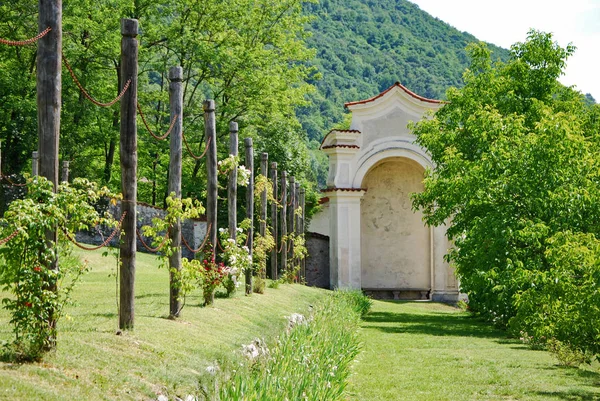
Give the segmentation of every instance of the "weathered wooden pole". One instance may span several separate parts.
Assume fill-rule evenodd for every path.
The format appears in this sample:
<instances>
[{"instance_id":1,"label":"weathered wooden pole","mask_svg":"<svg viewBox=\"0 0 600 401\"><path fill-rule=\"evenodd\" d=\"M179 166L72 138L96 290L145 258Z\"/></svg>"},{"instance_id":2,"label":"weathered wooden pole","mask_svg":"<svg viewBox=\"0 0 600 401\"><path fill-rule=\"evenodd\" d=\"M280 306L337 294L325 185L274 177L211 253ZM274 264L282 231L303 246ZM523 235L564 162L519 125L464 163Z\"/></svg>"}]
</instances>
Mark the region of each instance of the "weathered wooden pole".
<instances>
[{"instance_id":1,"label":"weathered wooden pole","mask_svg":"<svg viewBox=\"0 0 600 401\"><path fill-rule=\"evenodd\" d=\"M287 242L286 237L288 232L287 231L287 172L282 170L281 177L281 206L282 204L281 213L281 249L280 253L281 259L281 272L285 274L287 267Z\"/></svg>"},{"instance_id":2,"label":"weathered wooden pole","mask_svg":"<svg viewBox=\"0 0 600 401\"><path fill-rule=\"evenodd\" d=\"M214 100L205 100L203 104L205 128L205 139L208 147L206 156L207 176L208 181L207 186L207 200L206 205L207 225L207 234L212 253L212 257L216 257L217 243L217 189L217 156L216 135L215 112L215 104Z\"/></svg>"},{"instance_id":3,"label":"weathered wooden pole","mask_svg":"<svg viewBox=\"0 0 600 401\"><path fill-rule=\"evenodd\" d=\"M228 192L228 213L229 235L234 241L237 237L237 168L233 168L229 173ZM230 146L229 155L238 156L238 122L230 122L229 126L230 140Z\"/></svg>"},{"instance_id":4,"label":"weathered wooden pole","mask_svg":"<svg viewBox=\"0 0 600 401\"><path fill-rule=\"evenodd\" d=\"M301 213L299 217L299 235L304 235L305 229L305 189L300 187L299 192L299 206L301 209ZM306 278L306 270L305 257L302 257L300 261L300 272L303 282Z\"/></svg>"},{"instance_id":5,"label":"weathered wooden pole","mask_svg":"<svg viewBox=\"0 0 600 401\"><path fill-rule=\"evenodd\" d=\"M37 177L39 174L39 160L38 151L33 151L32 154L32 175L33 177Z\"/></svg>"},{"instance_id":6,"label":"weathered wooden pole","mask_svg":"<svg viewBox=\"0 0 600 401\"><path fill-rule=\"evenodd\" d=\"M246 159L245 161L246 167L250 172L250 179L248 183L248 187L246 189L246 218L250 220L250 228L248 228L248 252L250 255L250 259L252 259L252 247L254 238L254 148L252 144L252 138L244 138L244 146L246 149ZM246 295L252 295L252 268L246 270Z\"/></svg>"},{"instance_id":7,"label":"weathered wooden pole","mask_svg":"<svg viewBox=\"0 0 600 401\"><path fill-rule=\"evenodd\" d=\"M62 0L38 0L38 27L39 33L51 27L51 31L38 41L37 58L37 73L36 77L37 83L38 150L39 154L39 174L49 180L53 185L53 191L57 190L59 182L59 145L62 83L61 79L62 65L61 55L62 51ZM46 231L45 235L48 248L56 248L57 232L56 228ZM48 315L47 322L52 331L56 328L55 310L51 309ZM58 270L58 261L56 257L46 266L52 270ZM48 339L48 348L53 348L56 343L55 332ZM53 278L46 288L56 293L57 284Z\"/></svg>"},{"instance_id":8,"label":"weathered wooden pole","mask_svg":"<svg viewBox=\"0 0 600 401\"><path fill-rule=\"evenodd\" d=\"M259 232L262 237L266 236L267 218L267 188L265 187L261 194L260 201L261 199L260 212L260 219ZM268 177L268 153L263 152L261 155L261 162L260 167L262 177ZM266 266L264 266L259 273L260 273L261 278L266 279Z\"/></svg>"},{"instance_id":9,"label":"weathered wooden pole","mask_svg":"<svg viewBox=\"0 0 600 401\"><path fill-rule=\"evenodd\" d=\"M248 238L247 245L249 249L249 254L252 260L253 251L254 219L254 160L253 143L252 138L245 138L244 142L245 146L245 161L246 167L250 172L250 178L246 193L246 218L250 220L250 226L248 232ZM251 295L253 291L252 278L252 267L245 272L246 295Z\"/></svg>"},{"instance_id":10,"label":"weathered wooden pole","mask_svg":"<svg viewBox=\"0 0 600 401\"><path fill-rule=\"evenodd\" d=\"M288 183L289 185L289 199L288 214L288 231L291 235L295 234L295 177L291 176ZM294 242L291 237L288 243L288 262L293 270L295 266L294 253Z\"/></svg>"},{"instance_id":11,"label":"weathered wooden pole","mask_svg":"<svg viewBox=\"0 0 600 401\"><path fill-rule=\"evenodd\" d=\"M137 196L137 124L136 119L138 63L138 21L134 19L121 19L121 26L122 39L121 44L121 86L131 79L130 85L121 100L120 109L120 148L121 182L123 198L121 205L121 211L126 214L122 224L122 229L124 233L120 247L120 294L119 325L120 329L134 329L134 315L136 252L136 232L137 218L136 214Z\"/></svg>"},{"instance_id":12,"label":"weathered wooden pole","mask_svg":"<svg viewBox=\"0 0 600 401\"><path fill-rule=\"evenodd\" d=\"M294 231L297 238L300 234L300 228L299 226L300 222L300 218L298 214L299 208L299 197L300 183L295 181L294 194L294 218L293 216L294 222ZM294 258L295 264L298 268L298 281L300 281L301 274L300 269L300 258Z\"/></svg>"},{"instance_id":13,"label":"weathered wooden pole","mask_svg":"<svg viewBox=\"0 0 600 401\"><path fill-rule=\"evenodd\" d=\"M266 231L267 215L267 191L266 186L261 195L261 208L260 217L261 219L259 228L259 232L261 236L265 236ZM261 176L268 177L267 167L268 165L268 153L263 152L261 155L261 165L260 163Z\"/></svg>"},{"instance_id":14,"label":"weathered wooden pole","mask_svg":"<svg viewBox=\"0 0 600 401\"><path fill-rule=\"evenodd\" d=\"M62 83L61 79L62 65L61 55L62 49L62 0L39 0L38 28L40 33L50 27L51 31L38 41L37 56L37 105L38 129L39 174L49 180L54 186L55 191L59 181L59 145L61 102L61 93ZM56 233L51 241L56 241Z\"/></svg>"},{"instance_id":15,"label":"weathered wooden pole","mask_svg":"<svg viewBox=\"0 0 600 401\"><path fill-rule=\"evenodd\" d=\"M275 161L271 165L271 178L273 186L273 196L276 200L272 202L271 209L272 233L274 240L274 247L271 253L271 279L277 280L278 276L278 231L278 206L276 201L278 197L277 164Z\"/></svg>"},{"instance_id":16,"label":"weathered wooden pole","mask_svg":"<svg viewBox=\"0 0 600 401\"><path fill-rule=\"evenodd\" d=\"M177 118L170 135L170 155L168 192L170 196L173 192L176 198L181 198L182 164L182 140L183 118L183 92L182 88L183 70L180 66L171 67L168 74L170 82L169 87L170 109L170 114L171 120ZM170 317L174 318L179 316L182 307L180 297L180 286L177 273L181 271L182 265L181 232L181 221L178 219L169 229L169 235L171 239L171 245L173 248L173 253L169 256L170 288Z\"/></svg>"},{"instance_id":17,"label":"weathered wooden pole","mask_svg":"<svg viewBox=\"0 0 600 401\"><path fill-rule=\"evenodd\" d=\"M61 182L68 182L69 178L69 161L64 161L63 160L62 165Z\"/></svg>"},{"instance_id":18,"label":"weathered wooden pole","mask_svg":"<svg viewBox=\"0 0 600 401\"><path fill-rule=\"evenodd\" d=\"M299 199L300 183L299 182L295 182L294 195L294 224L296 236L300 234L299 226L300 218L298 214L299 204L300 204Z\"/></svg>"}]
</instances>

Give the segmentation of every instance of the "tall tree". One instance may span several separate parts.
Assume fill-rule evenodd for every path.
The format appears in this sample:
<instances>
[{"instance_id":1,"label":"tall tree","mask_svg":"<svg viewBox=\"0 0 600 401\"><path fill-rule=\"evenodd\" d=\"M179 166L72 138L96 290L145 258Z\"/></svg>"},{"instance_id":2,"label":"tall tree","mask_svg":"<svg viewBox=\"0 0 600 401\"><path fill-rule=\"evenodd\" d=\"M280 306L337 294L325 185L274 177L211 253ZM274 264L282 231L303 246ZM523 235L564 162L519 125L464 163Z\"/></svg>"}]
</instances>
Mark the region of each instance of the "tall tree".
<instances>
[{"instance_id":1,"label":"tall tree","mask_svg":"<svg viewBox=\"0 0 600 401\"><path fill-rule=\"evenodd\" d=\"M435 226L450 221L448 234L456 246L449 256L456 266L463 291L468 292L470 308L501 326L508 326L517 333L524 331L536 342L544 342L552 338L574 349L599 354L600 348L599 331L588 323L600 319L599 284L600 265L586 262L586 255L598 255L600 227L600 162L597 157L599 141L598 106L586 106L582 94L561 85L558 80L574 47L561 48L549 34L531 31L526 42L513 45L509 62L493 64L485 44L469 47L472 64L464 75L465 87L447 91L448 102L432 119L419 122L414 129L418 143L429 150L436 167L427 174L424 193L414 195L414 206L423 209L428 223ZM565 247L573 249L572 259L564 256Z\"/></svg>"}]
</instances>

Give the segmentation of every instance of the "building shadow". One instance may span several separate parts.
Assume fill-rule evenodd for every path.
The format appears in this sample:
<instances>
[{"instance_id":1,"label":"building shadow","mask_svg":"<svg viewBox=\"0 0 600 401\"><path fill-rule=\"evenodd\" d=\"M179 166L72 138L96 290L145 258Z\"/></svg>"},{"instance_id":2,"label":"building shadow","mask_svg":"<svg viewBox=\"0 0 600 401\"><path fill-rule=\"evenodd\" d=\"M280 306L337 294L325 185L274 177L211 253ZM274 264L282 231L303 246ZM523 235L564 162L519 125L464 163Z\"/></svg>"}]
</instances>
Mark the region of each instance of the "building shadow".
<instances>
[{"instance_id":1,"label":"building shadow","mask_svg":"<svg viewBox=\"0 0 600 401\"><path fill-rule=\"evenodd\" d=\"M506 334L498 329L495 329L476 317L465 315L455 315L444 313L437 313L419 314L395 312L372 312L363 318L365 323L364 327L368 329L376 329L388 333L401 333L418 334L438 336L451 336L470 337L493 338L500 340L506 340Z\"/></svg>"}]
</instances>

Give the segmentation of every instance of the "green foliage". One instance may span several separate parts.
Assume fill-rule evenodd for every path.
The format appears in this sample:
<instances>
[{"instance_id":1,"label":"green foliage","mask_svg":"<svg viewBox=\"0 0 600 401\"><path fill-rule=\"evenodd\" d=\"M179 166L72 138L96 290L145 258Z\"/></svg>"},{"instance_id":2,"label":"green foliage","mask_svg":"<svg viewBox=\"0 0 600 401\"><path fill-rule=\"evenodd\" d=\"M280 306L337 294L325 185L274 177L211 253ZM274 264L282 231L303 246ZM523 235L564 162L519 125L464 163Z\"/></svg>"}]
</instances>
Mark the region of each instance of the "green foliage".
<instances>
[{"instance_id":1,"label":"green foliage","mask_svg":"<svg viewBox=\"0 0 600 401\"><path fill-rule=\"evenodd\" d=\"M224 261L231 269L231 274L236 277L233 280L243 276L248 269L252 269L252 259L249 254L248 246L246 246L247 235L247 231L251 223L250 219L246 219L241 222L239 227L236 230L236 239L232 239L227 229L223 228L219 229L219 234L223 249L221 256Z\"/></svg>"},{"instance_id":2,"label":"green foliage","mask_svg":"<svg viewBox=\"0 0 600 401\"><path fill-rule=\"evenodd\" d=\"M313 69L306 62L314 53L304 45L306 16L302 14L303 0L285 0L274 2L263 0L214 0L199 2L188 0L174 3L165 1L83 0L76 3L65 3L63 10L63 51L78 78L92 96L105 102L115 97L125 77L120 77L120 17L132 17L140 20L140 45L139 102L152 129L163 133L170 124L167 71L171 66L180 65L184 68L184 132L193 151L200 154L205 148L202 100L213 97L217 105L218 152L222 157L228 154L226 135L228 123L236 119L240 125L240 131L255 138L265 138L275 148L285 148L286 144L295 142L299 154L306 152L306 145L294 112L297 106L306 102L304 97L313 90L305 81ZM71 162L71 177L84 176L117 188L120 182L118 161L119 107L100 108L86 101L64 68L60 158ZM36 145L35 46L19 47L0 46L0 101L4 106L0 113L0 138L3 144L3 159L7 173L21 172L29 167L30 156ZM156 142L141 126L138 147L139 169L139 199L152 204L163 203L167 195L168 141ZM19 39L37 34L37 1L11 1L0 3L0 37ZM204 161L195 161L184 152L183 169L183 194L199 198L203 190ZM294 169L299 172L307 170L307 158L299 158ZM282 162L287 155L282 152L273 152L270 159Z\"/></svg>"},{"instance_id":3,"label":"green foliage","mask_svg":"<svg viewBox=\"0 0 600 401\"><path fill-rule=\"evenodd\" d=\"M3 219L0 234L4 238L17 233L0 251L3 261L0 273L0 284L3 290L8 292L12 295L2 300L4 307L11 312L11 321L15 339L8 349L9 357L24 360L35 360L40 358L44 352L54 347L56 339L57 322L62 316L65 305L74 286L80 277L86 270L86 265L71 257L71 247L67 236L74 236L75 231L91 228L97 224L107 224L114 227L116 223L110 216L101 216L93 206L103 197L115 197L105 188L100 189L94 184L82 179L76 179L72 185L62 183L55 194L53 190L53 185L43 177L28 180L28 192L26 198L13 201ZM55 247L48 242L47 234L58 231L58 240ZM59 266L54 267L58 256Z\"/></svg>"},{"instance_id":4,"label":"green foliage","mask_svg":"<svg viewBox=\"0 0 600 401\"><path fill-rule=\"evenodd\" d=\"M256 234L253 243L253 253L252 258L254 271L260 276L264 276L266 273L267 262L269 254L276 245L273 237L268 227L266 227L265 231L265 235Z\"/></svg>"},{"instance_id":5,"label":"green foliage","mask_svg":"<svg viewBox=\"0 0 600 401\"><path fill-rule=\"evenodd\" d=\"M188 198L179 198L175 196L175 193L171 193L166 199L166 213L164 218L156 217L152 219L152 226L143 226L142 231L144 235L153 239L152 245L159 253L160 267L166 267L170 272L173 279L170 285L179 289L179 296L184 299L192 291L196 288L198 277L198 266L189 263L188 258L182 258L182 267L180 271L175 268L171 268L169 262L169 257L175 253L177 248L173 246L173 240L168 234L170 228L177 223L185 220L199 217L204 213L205 209L199 201Z\"/></svg>"},{"instance_id":6,"label":"green foliage","mask_svg":"<svg viewBox=\"0 0 600 401\"><path fill-rule=\"evenodd\" d=\"M306 319L303 315L295 314L289 317L288 329L267 352L257 352L257 357L252 357L248 363L238 368L231 378L223 382L220 392L220 400L273 400L278 399L301 400L340 400L345 399L343 394L350 371L350 364L359 351L357 331L361 317L352 303L347 302L350 298L346 296L328 296L324 302L315 307L311 316Z\"/></svg>"},{"instance_id":7,"label":"green foliage","mask_svg":"<svg viewBox=\"0 0 600 401\"><path fill-rule=\"evenodd\" d=\"M518 333L524 329L541 342L554 337L569 347L597 353L600 340L597 330L585 322L598 318L597 300L598 284L597 268L588 260L595 253L600 217L600 189L598 185L598 107L586 106L580 93L562 86L558 81L567 58L575 49L570 45L563 49L548 34L531 31L526 42L512 45L510 59L505 63L493 64L485 44L470 46L471 66L464 74L465 88L447 91L449 103L437 112L433 119L419 122L414 130L418 143L429 151L436 168L427 172L424 193L414 195L414 207L423 209L428 224L437 225L449 222L448 236L454 240L455 247L448 257L456 267L463 291L469 293L469 308L499 325ZM571 335L565 334L566 327L570 328ZM586 299L592 307L583 306ZM579 264L588 259L587 265Z\"/></svg>"},{"instance_id":8,"label":"green foliage","mask_svg":"<svg viewBox=\"0 0 600 401\"><path fill-rule=\"evenodd\" d=\"M566 346L558 340L551 338L547 343L548 349L558 360L561 365L564 366L578 367L585 363L590 363L591 357L583 352L568 345Z\"/></svg>"},{"instance_id":9,"label":"green foliage","mask_svg":"<svg viewBox=\"0 0 600 401\"><path fill-rule=\"evenodd\" d=\"M363 317L370 311L373 301L367 296L359 290L338 290L333 292L333 296L342 300L346 303L358 314Z\"/></svg>"},{"instance_id":10,"label":"green foliage","mask_svg":"<svg viewBox=\"0 0 600 401\"><path fill-rule=\"evenodd\" d=\"M545 254L548 264L548 269L530 272L530 281L536 284L515 296L515 303L517 307L517 314L510 324L514 328L528 333L529 341L534 344L543 344L549 339L549 349L555 353L560 361L566 364L568 360L590 360L592 355L600 355L600 329L596 323L600 320L600 248L600 243L594 234L560 232L547 240L547 248ZM580 358L573 357L580 354Z\"/></svg>"},{"instance_id":11,"label":"green foliage","mask_svg":"<svg viewBox=\"0 0 600 401\"><path fill-rule=\"evenodd\" d=\"M253 283L252 281L253 289L253 293L264 294L266 286L266 280L262 278L260 274L253 278Z\"/></svg>"},{"instance_id":12,"label":"green foliage","mask_svg":"<svg viewBox=\"0 0 600 401\"><path fill-rule=\"evenodd\" d=\"M216 262L214 257L210 254L205 254L206 259L201 260L196 259L190 260L184 259L183 264L184 265L183 269L187 271L195 271L194 275L198 280L199 287L202 289L204 300L204 305L209 306L213 304L214 300L214 295L216 288L223 284L229 273L229 268L226 267L223 262Z\"/></svg>"},{"instance_id":13,"label":"green foliage","mask_svg":"<svg viewBox=\"0 0 600 401\"><path fill-rule=\"evenodd\" d=\"M464 48L470 43L478 41L472 35L460 31L419 9L417 5L405 0L384 0L372 1L350 0L329 0L305 6L306 13L314 16L307 28L312 34L307 40L308 45L317 50L314 63L320 74L320 79L313 79L318 91L310 96L311 104L298 110L298 114L303 127L307 131L309 139L318 141L333 127L347 127L348 114L344 113L343 103L350 101L361 100L376 95L398 81L420 95L435 99L443 99L447 88L453 86L460 87L463 83L461 74L468 65L468 59ZM492 46L498 58L507 59L509 53L505 50ZM325 177L320 176L323 186Z\"/></svg>"}]
</instances>

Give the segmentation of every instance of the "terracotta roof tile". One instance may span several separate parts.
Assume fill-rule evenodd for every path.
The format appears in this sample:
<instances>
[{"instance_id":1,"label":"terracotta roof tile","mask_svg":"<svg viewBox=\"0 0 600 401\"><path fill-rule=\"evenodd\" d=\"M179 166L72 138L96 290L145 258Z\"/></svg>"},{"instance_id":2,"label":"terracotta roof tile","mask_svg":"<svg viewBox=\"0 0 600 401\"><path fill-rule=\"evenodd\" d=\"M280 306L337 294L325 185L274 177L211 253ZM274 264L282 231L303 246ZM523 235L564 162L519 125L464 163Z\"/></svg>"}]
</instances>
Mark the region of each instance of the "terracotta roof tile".
<instances>
[{"instance_id":1,"label":"terracotta roof tile","mask_svg":"<svg viewBox=\"0 0 600 401\"><path fill-rule=\"evenodd\" d=\"M359 149L361 148L357 145L349 145L341 144L338 144L334 145L322 146L321 149L340 148L346 148Z\"/></svg>"},{"instance_id":2,"label":"terracotta roof tile","mask_svg":"<svg viewBox=\"0 0 600 401\"><path fill-rule=\"evenodd\" d=\"M333 192L340 192L338 191L345 192L355 192L366 191L366 189L362 188L345 188L333 187L329 187L322 190L321 191L322 193Z\"/></svg>"},{"instance_id":3,"label":"terracotta roof tile","mask_svg":"<svg viewBox=\"0 0 600 401\"><path fill-rule=\"evenodd\" d=\"M335 132L352 133L360 134L362 133L358 130L344 130L332 129L327 133L321 142L321 146L323 144L325 140L331 133L335 131Z\"/></svg>"},{"instance_id":4,"label":"terracotta roof tile","mask_svg":"<svg viewBox=\"0 0 600 401\"><path fill-rule=\"evenodd\" d=\"M445 103L444 101L425 98L411 91L398 82L394 84L387 89L380 93L380 94L368 99L360 101L349 102L345 103L345 107L356 105L369 103L374 101L380 98L393 89L393 88L398 87L411 96L421 101L431 103L437 104L441 104Z\"/></svg>"}]
</instances>

